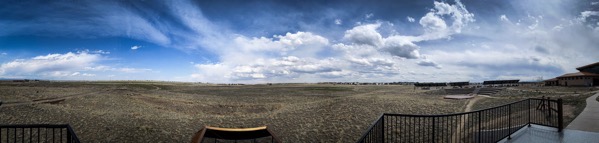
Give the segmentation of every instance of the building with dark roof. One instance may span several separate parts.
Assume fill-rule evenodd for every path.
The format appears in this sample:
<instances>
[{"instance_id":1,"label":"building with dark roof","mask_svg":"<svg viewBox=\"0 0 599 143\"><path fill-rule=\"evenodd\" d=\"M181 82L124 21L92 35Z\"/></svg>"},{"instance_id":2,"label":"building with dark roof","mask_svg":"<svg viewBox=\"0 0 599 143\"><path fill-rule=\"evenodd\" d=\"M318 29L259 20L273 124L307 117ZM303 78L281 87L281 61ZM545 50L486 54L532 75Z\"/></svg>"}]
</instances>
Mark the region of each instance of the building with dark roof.
<instances>
[{"instance_id":1,"label":"building with dark roof","mask_svg":"<svg viewBox=\"0 0 599 143\"><path fill-rule=\"evenodd\" d=\"M599 62L595 63L576 68L579 72L571 73L567 73L565 74L552 79L545 80L545 85L548 86L598 86L599 84Z\"/></svg>"}]
</instances>

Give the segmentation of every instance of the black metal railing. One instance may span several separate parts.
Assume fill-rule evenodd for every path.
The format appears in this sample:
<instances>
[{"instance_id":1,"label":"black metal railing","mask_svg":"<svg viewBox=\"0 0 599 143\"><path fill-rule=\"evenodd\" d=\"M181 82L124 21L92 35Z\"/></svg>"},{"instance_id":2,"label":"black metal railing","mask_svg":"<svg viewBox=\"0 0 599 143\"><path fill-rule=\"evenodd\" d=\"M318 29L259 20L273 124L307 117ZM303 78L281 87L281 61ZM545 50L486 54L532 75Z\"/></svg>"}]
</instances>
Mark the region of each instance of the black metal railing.
<instances>
[{"instance_id":1,"label":"black metal railing","mask_svg":"<svg viewBox=\"0 0 599 143\"><path fill-rule=\"evenodd\" d=\"M72 128L67 124L56 125L42 124L33 124L31 125L0 125L0 143L4 142L9 143L41 142L76 143L80 143L80 142Z\"/></svg>"},{"instance_id":2,"label":"black metal railing","mask_svg":"<svg viewBox=\"0 0 599 143\"><path fill-rule=\"evenodd\" d=\"M506 138L511 138L511 134L528 125L535 124L558 128L560 132L563 128L563 111L561 99L554 100L547 98L531 98L496 107L463 113L437 115L423 115L391 114L385 113L378 118L368 129L359 140L358 143L369 143L374 142L378 143L391 142L421 142L425 143L446 142L474 142L479 143L496 142Z\"/></svg>"}]
</instances>

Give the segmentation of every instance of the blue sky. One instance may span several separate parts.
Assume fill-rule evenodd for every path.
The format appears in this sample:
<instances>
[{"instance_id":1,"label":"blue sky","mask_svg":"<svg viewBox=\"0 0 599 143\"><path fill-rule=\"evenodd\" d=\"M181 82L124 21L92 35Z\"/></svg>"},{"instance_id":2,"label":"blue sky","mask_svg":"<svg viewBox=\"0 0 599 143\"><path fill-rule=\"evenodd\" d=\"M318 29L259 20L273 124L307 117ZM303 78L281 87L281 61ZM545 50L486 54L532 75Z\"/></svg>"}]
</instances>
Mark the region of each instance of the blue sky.
<instances>
[{"instance_id":1,"label":"blue sky","mask_svg":"<svg viewBox=\"0 0 599 143\"><path fill-rule=\"evenodd\" d=\"M0 3L0 78L27 78L61 80L156 80L225 83L229 82L246 83L343 81L477 81L493 79L511 79L534 80L540 77L547 79L569 72L574 72L576 67L599 61L599 1L589 0L578 1L564 0L501 0L424 1L396 0L365 1L359 0L313 1L293 0L285 1L221 0L181 1L24 1L8 0Z\"/></svg>"}]
</instances>

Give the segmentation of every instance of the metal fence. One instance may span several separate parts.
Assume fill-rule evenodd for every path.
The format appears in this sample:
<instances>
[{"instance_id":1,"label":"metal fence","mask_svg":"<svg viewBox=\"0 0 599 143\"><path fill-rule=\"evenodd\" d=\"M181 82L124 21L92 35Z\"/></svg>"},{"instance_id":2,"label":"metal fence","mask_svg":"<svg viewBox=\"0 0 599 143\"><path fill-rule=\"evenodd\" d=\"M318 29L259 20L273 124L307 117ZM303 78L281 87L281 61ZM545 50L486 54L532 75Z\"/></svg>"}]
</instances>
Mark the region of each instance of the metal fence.
<instances>
[{"instance_id":1,"label":"metal fence","mask_svg":"<svg viewBox=\"0 0 599 143\"><path fill-rule=\"evenodd\" d=\"M80 143L80 142L72 128L68 124L56 125L40 124L35 125L0 125L0 143L18 143L41 142L64 143Z\"/></svg>"},{"instance_id":2,"label":"metal fence","mask_svg":"<svg viewBox=\"0 0 599 143\"><path fill-rule=\"evenodd\" d=\"M561 99L554 100L547 98L531 98L500 106L476 111L452 114L438 115L383 114L372 124L357 143L371 143L398 142L449 143L447 142L458 143L467 143L472 142L481 143L496 142L506 138L511 138L511 134L528 125L533 124L541 125L558 128L560 132L563 128L563 111Z\"/></svg>"}]
</instances>

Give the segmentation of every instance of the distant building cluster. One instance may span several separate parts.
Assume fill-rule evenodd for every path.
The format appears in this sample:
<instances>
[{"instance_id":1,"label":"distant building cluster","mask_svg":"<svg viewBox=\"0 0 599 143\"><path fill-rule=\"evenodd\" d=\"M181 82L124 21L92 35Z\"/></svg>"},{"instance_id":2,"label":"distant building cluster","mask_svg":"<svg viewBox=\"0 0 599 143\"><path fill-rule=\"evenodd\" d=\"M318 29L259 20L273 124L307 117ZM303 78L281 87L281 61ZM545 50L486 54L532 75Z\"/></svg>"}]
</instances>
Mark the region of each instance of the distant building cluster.
<instances>
[{"instance_id":1,"label":"distant building cluster","mask_svg":"<svg viewBox=\"0 0 599 143\"><path fill-rule=\"evenodd\" d=\"M515 80L492 80L484 81L481 83L459 82L439 82L419 83L414 83L415 88L426 89L430 89L431 87L435 88L439 88L442 89L446 87L459 88L469 88L490 87L504 87L521 86L525 85L534 86L539 86L539 82L519 82L521 81L517 79Z\"/></svg>"},{"instance_id":2,"label":"distant building cluster","mask_svg":"<svg viewBox=\"0 0 599 143\"><path fill-rule=\"evenodd\" d=\"M316 84L325 84L342 85L412 85L416 83L417 82L319 82Z\"/></svg>"},{"instance_id":3,"label":"distant building cluster","mask_svg":"<svg viewBox=\"0 0 599 143\"><path fill-rule=\"evenodd\" d=\"M571 73L567 73L558 77L550 79L543 81L545 82L545 86L595 86L599 85L599 62L595 63L576 68L579 72Z\"/></svg>"},{"instance_id":4,"label":"distant building cluster","mask_svg":"<svg viewBox=\"0 0 599 143\"><path fill-rule=\"evenodd\" d=\"M38 82L41 80L35 79L21 79L17 80L12 80L12 82Z\"/></svg>"}]
</instances>

